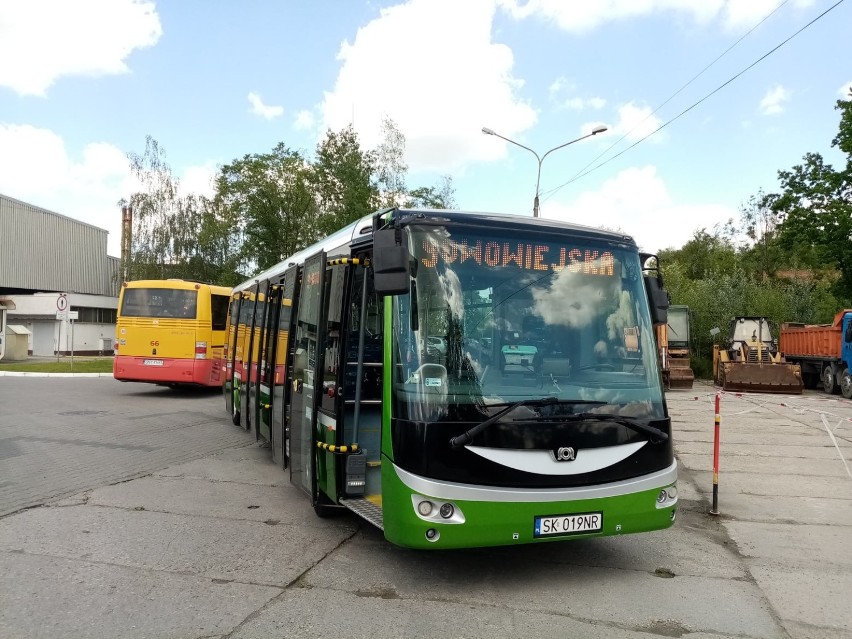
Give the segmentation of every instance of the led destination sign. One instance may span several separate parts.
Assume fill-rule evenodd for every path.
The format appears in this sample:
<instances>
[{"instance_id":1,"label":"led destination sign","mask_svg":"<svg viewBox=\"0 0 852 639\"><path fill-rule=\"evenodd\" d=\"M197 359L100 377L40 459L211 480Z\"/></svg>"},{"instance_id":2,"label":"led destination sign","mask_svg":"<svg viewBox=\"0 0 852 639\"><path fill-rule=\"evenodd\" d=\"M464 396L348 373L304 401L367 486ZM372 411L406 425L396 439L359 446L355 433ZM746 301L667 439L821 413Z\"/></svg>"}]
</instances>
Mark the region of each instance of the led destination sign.
<instances>
[{"instance_id":1,"label":"led destination sign","mask_svg":"<svg viewBox=\"0 0 852 639\"><path fill-rule=\"evenodd\" d=\"M615 260L611 252L573 246L491 241L485 240L459 240L444 238L437 241L432 238L424 238L422 245L423 253L419 261L425 268L436 268L440 262L444 265L475 263L482 266L494 268L513 268L536 271L551 271L560 272L566 269L570 272L592 275L615 276Z\"/></svg>"}]
</instances>

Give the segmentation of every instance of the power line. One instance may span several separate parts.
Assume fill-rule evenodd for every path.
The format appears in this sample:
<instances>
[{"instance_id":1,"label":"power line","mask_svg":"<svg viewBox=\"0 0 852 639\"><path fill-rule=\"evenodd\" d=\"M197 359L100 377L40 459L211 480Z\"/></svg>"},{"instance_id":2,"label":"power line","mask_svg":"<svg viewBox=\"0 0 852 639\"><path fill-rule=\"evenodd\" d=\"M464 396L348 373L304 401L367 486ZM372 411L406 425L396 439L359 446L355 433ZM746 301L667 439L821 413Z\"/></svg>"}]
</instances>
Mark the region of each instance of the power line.
<instances>
[{"instance_id":1,"label":"power line","mask_svg":"<svg viewBox=\"0 0 852 639\"><path fill-rule=\"evenodd\" d=\"M572 180L601 158L606 155L615 147L623 141L626 137L683 91L694 81L702 75L711 67L734 48L780 9L790 1L784 0L774 9L707 65L698 73L689 80L644 118L631 129L624 134L601 153L578 171ZM544 192L543 195L547 196L562 187L560 186Z\"/></svg>"},{"instance_id":2,"label":"power line","mask_svg":"<svg viewBox=\"0 0 852 639\"><path fill-rule=\"evenodd\" d=\"M560 189L591 173L612 161L671 124L729 84L779 49L845 1L839 0L834 4L766 53L709 93L651 132L617 154L586 171L579 173L566 182L546 192L548 198Z\"/></svg>"}]
</instances>

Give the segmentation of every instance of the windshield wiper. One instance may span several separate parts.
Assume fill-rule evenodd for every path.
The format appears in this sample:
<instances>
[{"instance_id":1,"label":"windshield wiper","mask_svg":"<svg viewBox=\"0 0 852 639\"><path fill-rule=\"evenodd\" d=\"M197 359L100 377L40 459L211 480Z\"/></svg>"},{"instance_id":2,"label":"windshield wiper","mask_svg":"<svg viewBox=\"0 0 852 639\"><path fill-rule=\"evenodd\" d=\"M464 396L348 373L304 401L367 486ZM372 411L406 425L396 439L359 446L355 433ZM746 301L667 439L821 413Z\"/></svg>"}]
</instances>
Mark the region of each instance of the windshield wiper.
<instances>
[{"instance_id":1,"label":"windshield wiper","mask_svg":"<svg viewBox=\"0 0 852 639\"><path fill-rule=\"evenodd\" d=\"M529 398L506 404L507 407L486 420L473 427L461 435L451 438L449 443L452 448L458 448L470 442L478 434L489 427L514 410L523 406L542 406L560 404L580 404L601 405L608 402L589 400L563 400L556 397L549 396L542 398ZM498 405L503 404L491 404L491 406Z\"/></svg>"},{"instance_id":2,"label":"windshield wiper","mask_svg":"<svg viewBox=\"0 0 852 639\"><path fill-rule=\"evenodd\" d=\"M538 416L512 420L518 422L531 421L540 422L544 421L559 422L592 421L605 421L621 425L641 433L649 435L652 441L663 442L669 440L669 434L655 427L632 418L604 413L593 413L586 412L574 414L551 416Z\"/></svg>"}]
</instances>

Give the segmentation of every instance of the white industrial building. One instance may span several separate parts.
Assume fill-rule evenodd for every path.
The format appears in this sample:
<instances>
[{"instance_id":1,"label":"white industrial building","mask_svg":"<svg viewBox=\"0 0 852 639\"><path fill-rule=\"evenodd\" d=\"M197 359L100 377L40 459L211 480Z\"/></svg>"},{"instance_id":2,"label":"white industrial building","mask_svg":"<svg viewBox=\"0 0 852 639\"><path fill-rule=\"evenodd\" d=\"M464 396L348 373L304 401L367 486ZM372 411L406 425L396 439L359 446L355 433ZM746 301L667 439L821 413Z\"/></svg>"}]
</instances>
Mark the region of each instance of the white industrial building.
<instances>
[{"instance_id":1,"label":"white industrial building","mask_svg":"<svg viewBox=\"0 0 852 639\"><path fill-rule=\"evenodd\" d=\"M108 231L0 194L0 314L5 313L6 335L0 336L0 342L8 340L10 326L17 337L28 332L28 354L38 356L85 355L112 354L119 286L120 258L107 256Z\"/></svg>"}]
</instances>

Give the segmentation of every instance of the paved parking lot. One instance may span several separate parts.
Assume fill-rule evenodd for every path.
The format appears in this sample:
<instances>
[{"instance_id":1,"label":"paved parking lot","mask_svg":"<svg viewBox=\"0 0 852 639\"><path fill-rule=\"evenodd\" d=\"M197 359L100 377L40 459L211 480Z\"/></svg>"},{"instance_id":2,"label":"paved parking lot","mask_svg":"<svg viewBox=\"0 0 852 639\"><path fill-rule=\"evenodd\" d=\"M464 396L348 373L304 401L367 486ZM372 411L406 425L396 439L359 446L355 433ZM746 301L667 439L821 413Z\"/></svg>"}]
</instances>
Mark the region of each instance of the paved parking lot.
<instances>
[{"instance_id":1,"label":"paved parking lot","mask_svg":"<svg viewBox=\"0 0 852 639\"><path fill-rule=\"evenodd\" d=\"M0 515L43 503L48 499L141 476L176 463L204 456L231 446L245 445L253 440L237 429L222 429L221 394L214 391L177 391L152 385L119 383L111 377L29 377L3 376L0 382Z\"/></svg>"},{"instance_id":2,"label":"paved parking lot","mask_svg":"<svg viewBox=\"0 0 852 639\"><path fill-rule=\"evenodd\" d=\"M100 379L2 378L0 386L0 507L7 516L0 518L0 637L371 637L691 637L852 637L848 595L852 590L852 482L852 403L818 394L796 397L725 394L722 399L722 464L719 518L708 515L713 422L713 387L668 393L669 407L676 420L676 447L681 467L681 511L673 529L640 535L520 547L448 552L416 552L390 546L376 529L350 514L318 520L306 500L268 460L268 452L228 421L218 394L182 393Z\"/></svg>"}]
</instances>

